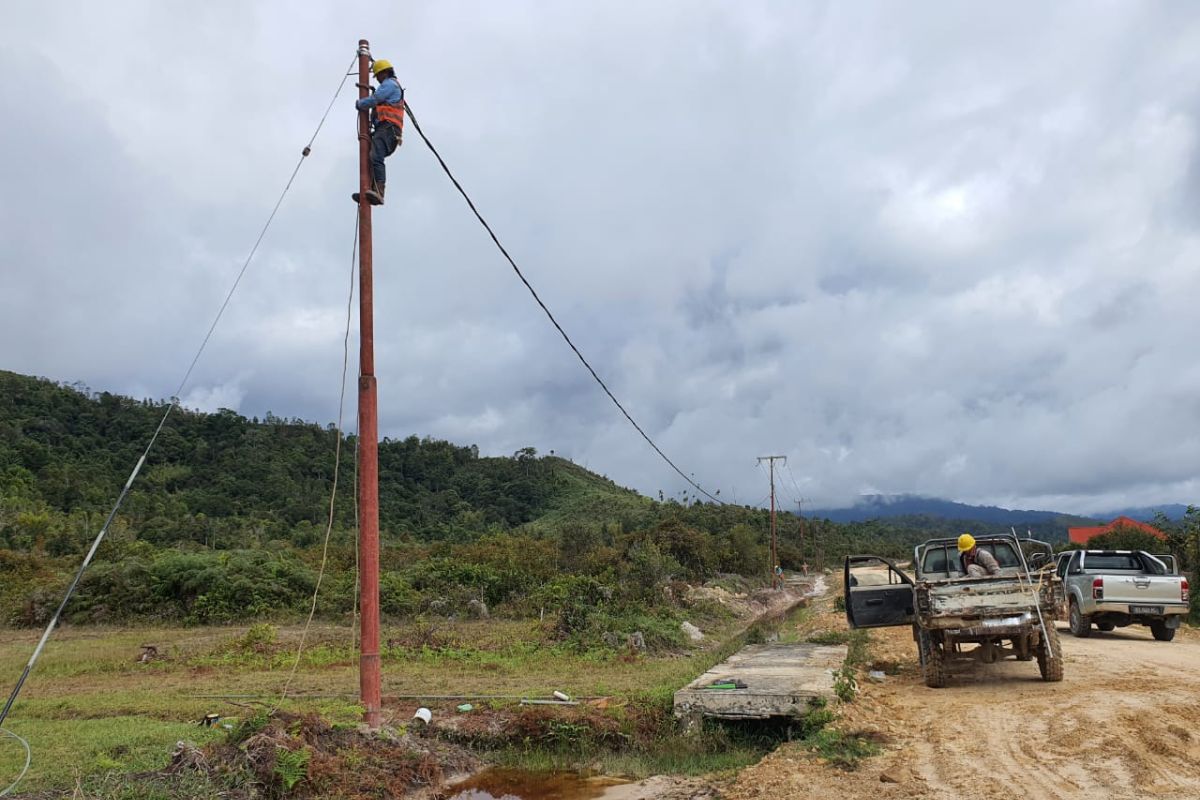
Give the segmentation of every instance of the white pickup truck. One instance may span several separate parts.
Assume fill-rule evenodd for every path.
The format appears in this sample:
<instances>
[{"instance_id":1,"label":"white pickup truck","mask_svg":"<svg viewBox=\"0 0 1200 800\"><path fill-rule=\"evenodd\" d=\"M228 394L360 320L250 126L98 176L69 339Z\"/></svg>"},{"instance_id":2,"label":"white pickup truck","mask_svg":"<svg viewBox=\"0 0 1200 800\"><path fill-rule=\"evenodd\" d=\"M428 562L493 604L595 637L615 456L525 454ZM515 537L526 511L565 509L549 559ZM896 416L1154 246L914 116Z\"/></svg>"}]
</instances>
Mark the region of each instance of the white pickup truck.
<instances>
[{"instance_id":1,"label":"white pickup truck","mask_svg":"<svg viewBox=\"0 0 1200 800\"><path fill-rule=\"evenodd\" d=\"M1171 641L1189 607L1189 586L1186 578L1177 574L1173 557L1152 555L1144 551L1077 550L1059 553L1056 572L1063 580L1067 595L1068 617L1071 633L1077 637L1089 637L1093 623L1101 631L1137 624L1148 626L1157 641Z\"/></svg>"}]
</instances>

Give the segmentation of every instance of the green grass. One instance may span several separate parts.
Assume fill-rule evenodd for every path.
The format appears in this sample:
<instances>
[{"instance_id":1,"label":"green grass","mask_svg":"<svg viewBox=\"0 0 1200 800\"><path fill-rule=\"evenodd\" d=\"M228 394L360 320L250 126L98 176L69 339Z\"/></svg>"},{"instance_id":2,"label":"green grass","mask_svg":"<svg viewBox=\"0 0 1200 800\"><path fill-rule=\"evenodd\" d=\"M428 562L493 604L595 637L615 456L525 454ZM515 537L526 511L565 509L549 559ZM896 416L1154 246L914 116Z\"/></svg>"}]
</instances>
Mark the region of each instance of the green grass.
<instances>
[{"instance_id":1,"label":"green grass","mask_svg":"<svg viewBox=\"0 0 1200 800\"><path fill-rule=\"evenodd\" d=\"M183 739L203 744L219 733L195 724L209 712L235 721L273 703L290 673L300 628L280 627L276 643L266 642L262 653L245 644L248 626L180 628L65 628L49 643L9 720L11 729L28 740L33 750L33 765L20 790L29 791L97 784L110 774L163 768L176 741ZM669 710L673 692L731 653L740 643L737 620L723 618L697 621L709 636L701 646L628 661L609 651L584 652L547 641L537 621L500 619L439 623L433 647L392 646L383 649L384 695L468 694L546 696L559 689L575 696L613 696ZM288 711L317 711L334 723L352 723L359 720L357 662L349 629L325 624L314 626L290 692L294 695L341 695L322 699L297 697L280 706ZM37 639L36 631L0 629L0 675L19 675ZM7 785L23 763L23 750L10 739L0 740L0 785ZM405 699L385 704L385 717L406 721L418 702ZM409 642L418 624L385 626L382 639ZM147 664L136 663L142 644L155 644L166 659ZM257 697L228 700L201 696L242 694Z\"/></svg>"},{"instance_id":2,"label":"green grass","mask_svg":"<svg viewBox=\"0 0 1200 800\"><path fill-rule=\"evenodd\" d=\"M73 785L77 780L104 776L109 773L135 772L162 768L165 764L172 744L180 738L202 744L220 735L221 729L206 729L189 722L169 722L138 716L117 716L93 718L43 718L22 712L11 717L5 725L29 742L33 755L31 772L20 787L23 792L52 786L63 787ZM0 784L6 785L16 776L24 762L24 749L6 736L0 744Z\"/></svg>"}]
</instances>

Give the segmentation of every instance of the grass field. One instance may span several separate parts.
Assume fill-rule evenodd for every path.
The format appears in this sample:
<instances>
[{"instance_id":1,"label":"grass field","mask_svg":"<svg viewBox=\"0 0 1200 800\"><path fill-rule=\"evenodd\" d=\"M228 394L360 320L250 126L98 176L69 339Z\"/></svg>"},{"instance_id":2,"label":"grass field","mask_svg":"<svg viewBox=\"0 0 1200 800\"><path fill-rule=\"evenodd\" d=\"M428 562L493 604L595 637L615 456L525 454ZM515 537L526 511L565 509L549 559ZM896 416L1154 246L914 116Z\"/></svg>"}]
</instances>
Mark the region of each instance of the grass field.
<instances>
[{"instance_id":1,"label":"grass field","mask_svg":"<svg viewBox=\"0 0 1200 800\"><path fill-rule=\"evenodd\" d=\"M222 728L203 728L197 723L208 713L221 714L224 722L274 705L291 671L300 627L282 626L275 641L247 635L247 626L182 628L80 628L60 630L47 647L6 726L28 740L33 750L33 766L20 791L65 788L102 775L162 768L178 739L202 744L222 734ZM696 620L709 634L704 643L689 650L628 660L610 652L582 652L547 641L544 628L535 620L497 620L388 626L384 630L383 682L386 718L395 723L405 723L420 704L449 708L455 701L422 703L396 695L511 695L544 697L559 689L575 696L616 696L653 704L668 703L671 693L724 656L741 625L737 620ZM349 628L320 625L313 629L290 692L298 696L280 705L287 711L317 711L333 722L353 722L359 719L357 665ZM36 642L37 631L0 629L0 674L16 679ZM0 738L0 789L18 773L25 755L15 741ZM144 664L136 663L143 645L155 645L163 659ZM230 701L204 695L255 695Z\"/></svg>"}]
</instances>

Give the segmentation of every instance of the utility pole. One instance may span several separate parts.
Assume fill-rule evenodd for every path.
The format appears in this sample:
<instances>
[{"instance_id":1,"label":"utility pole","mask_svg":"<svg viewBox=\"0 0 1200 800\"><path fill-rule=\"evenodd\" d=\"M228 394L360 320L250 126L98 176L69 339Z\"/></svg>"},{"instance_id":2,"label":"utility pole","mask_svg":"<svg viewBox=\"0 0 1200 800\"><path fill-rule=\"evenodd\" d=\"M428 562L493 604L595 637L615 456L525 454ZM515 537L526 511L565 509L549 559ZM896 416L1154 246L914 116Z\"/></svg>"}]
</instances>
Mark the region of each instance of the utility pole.
<instances>
[{"instance_id":1,"label":"utility pole","mask_svg":"<svg viewBox=\"0 0 1200 800\"><path fill-rule=\"evenodd\" d=\"M786 456L776 455L759 457L757 463L767 460L769 464L770 478L770 501L771 505L770 518L770 568L772 588L776 588L777 578L775 571L777 562L775 488L774 479L774 464L776 460L783 460L786 465Z\"/></svg>"},{"instance_id":2,"label":"utility pole","mask_svg":"<svg viewBox=\"0 0 1200 800\"><path fill-rule=\"evenodd\" d=\"M804 520L802 512L802 503L805 498L797 498L799 529L799 533L800 555L802 564L806 563L805 548L805 543Z\"/></svg>"},{"instance_id":3,"label":"utility pole","mask_svg":"<svg viewBox=\"0 0 1200 800\"><path fill-rule=\"evenodd\" d=\"M360 187L358 208L359 242L360 351L358 409L358 482L360 569L360 700L365 709L364 722L374 730L381 726L379 580L378 428L377 387L374 371L373 326L373 259L371 219L372 209L366 194L372 186L370 162L370 123L367 111L359 111L358 122ZM368 97L371 58L368 41L364 39L358 45L359 99Z\"/></svg>"}]
</instances>

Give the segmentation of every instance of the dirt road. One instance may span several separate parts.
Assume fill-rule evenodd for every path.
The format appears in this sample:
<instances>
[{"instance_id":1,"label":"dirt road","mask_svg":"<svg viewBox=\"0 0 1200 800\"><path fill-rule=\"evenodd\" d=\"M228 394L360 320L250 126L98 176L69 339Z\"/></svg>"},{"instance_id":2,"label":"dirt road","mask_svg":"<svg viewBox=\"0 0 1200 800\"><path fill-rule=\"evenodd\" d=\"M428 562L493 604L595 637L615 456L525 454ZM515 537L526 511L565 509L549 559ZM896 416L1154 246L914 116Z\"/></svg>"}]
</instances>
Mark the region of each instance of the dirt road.
<instances>
[{"instance_id":1,"label":"dirt road","mask_svg":"<svg viewBox=\"0 0 1200 800\"><path fill-rule=\"evenodd\" d=\"M857 702L846 707L841 727L870 733L883 741L884 753L865 762L856 773L839 773L796 746L785 746L741 774L723 793L728 799L837 797L841 800L909 798L948 800L956 798L1082 800L1143 798L1200 799L1200 631L1182 630L1172 643L1154 642L1146 628L1130 628L1077 640L1062 628L1067 674L1062 684L1041 683L1035 663L1009 662L959 671L947 689L928 689L922 684L910 630L891 628L873 633L875 665L897 671L881 684L866 683ZM829 627L837 627L837 617L829 614Z\"/></svg>"}]
</instances>

